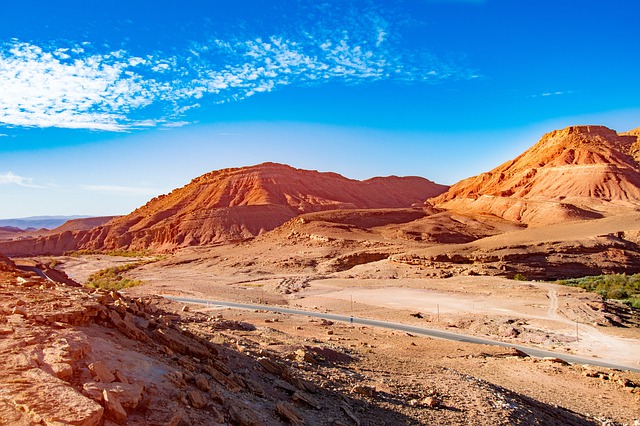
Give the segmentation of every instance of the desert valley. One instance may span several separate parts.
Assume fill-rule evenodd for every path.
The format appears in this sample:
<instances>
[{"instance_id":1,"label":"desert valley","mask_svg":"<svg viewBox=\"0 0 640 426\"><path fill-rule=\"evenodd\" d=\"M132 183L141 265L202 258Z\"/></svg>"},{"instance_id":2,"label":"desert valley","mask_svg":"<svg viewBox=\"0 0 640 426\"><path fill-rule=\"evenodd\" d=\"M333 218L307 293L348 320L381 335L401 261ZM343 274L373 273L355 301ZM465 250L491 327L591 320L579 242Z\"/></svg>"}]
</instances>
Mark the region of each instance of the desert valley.
<instances>
[{"instance_id":1,"label":"desert valley","mask_svg":"<svg viewBox=\"0 0 640 426\"><path fill-rule=\"evenodd\" d=\"M71 220L53 230L0 227L0 425L48 424L236 425L399 425L403 424L546 425L637 425L640 418L640 288L640 182L640 129L620 133L602 126L573 126L547 133L525 153L491 170L446 187L421 177L378 177L358 182L335 173L304 170L274 163L213 171L122 216ZM614 285L585 290L586 277L603 275Z\"/></svg>"}]
</instances>

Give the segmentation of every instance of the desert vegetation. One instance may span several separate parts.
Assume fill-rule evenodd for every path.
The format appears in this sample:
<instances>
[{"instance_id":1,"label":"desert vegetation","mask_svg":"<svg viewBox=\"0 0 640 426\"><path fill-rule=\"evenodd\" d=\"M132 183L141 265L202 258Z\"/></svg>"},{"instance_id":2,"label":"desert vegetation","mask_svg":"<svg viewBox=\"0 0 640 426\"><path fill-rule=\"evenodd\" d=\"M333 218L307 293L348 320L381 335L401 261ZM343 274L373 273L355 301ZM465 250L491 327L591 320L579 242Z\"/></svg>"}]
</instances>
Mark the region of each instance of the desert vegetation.
<instances>
[{"instance_id":1,"label":"desert vegetation","mask_svg":"<svg viewBox=\"0 0 640 426\"><path fill-rule=\"evenodd\" d=\"M589 291L597 293L606 299L616 299L636 309L640 309L640 274L634 274L630 275L624 274L610 274L608 275L588 276L580 278L561 280L557 282L560 284L582 288Z\"/></svg>"},{"instance_id":2,"label":"desert vegetation","mask_svg":"<svg viewBox=\"0 0 640 426\"><path fill-rule=\"evenodd\" d=\"M141 257L148 256L152 253L148 250L143 249L135 250L124 249L104 250L92 250L84 249L82 250L77 250L65 252L63 255L65 256L76 257L88 255L106 255L110 256L133 257Z\"/></svg>"},{"instance_id":3,"label":"desert vegetation","mask_svg":"<svg viewBox=\"0 0 640 426\"><path fill-rule=\"evenodd\" d=\"M121 290L125 288L132 287L143 284L143 282L139 280L130 279L123 276L122 274L140 265L140 262L124 265L104 269L92 274L86 284L86 286L93 288L99 288L109 290Z\"/></svg>"},{"instance_id":4,"label":"desert vegetation","mask_svg":"<svg viewBox=\"0 0 640 426\"><path fill-rule=\"evenodd\" d=\"M91 288L99 288L107 290L113 290L118 291L123 289L137 286L143 284L143 281L135 279L131 279L124 276L125 273L129 271L144 265L162 260L165 256L156 256L150 259L146 259L100 270L90 275L85 285Z\"/></svg>"}]
</instances>

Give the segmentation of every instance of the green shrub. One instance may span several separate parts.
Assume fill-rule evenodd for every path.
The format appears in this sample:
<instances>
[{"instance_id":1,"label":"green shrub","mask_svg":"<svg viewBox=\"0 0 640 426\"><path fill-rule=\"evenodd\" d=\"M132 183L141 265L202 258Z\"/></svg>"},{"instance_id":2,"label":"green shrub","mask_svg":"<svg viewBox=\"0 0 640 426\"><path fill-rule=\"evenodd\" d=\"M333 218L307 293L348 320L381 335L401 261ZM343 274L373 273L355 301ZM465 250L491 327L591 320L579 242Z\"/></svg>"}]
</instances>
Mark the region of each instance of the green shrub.
<instances>
[{"instance_id":1,"label":"green shrub","mask_svg":"<svg viewBox=\"0 0 640 426\"><path fill-rule=\"evenodd\" d=\"M99 250L82 250L68 251L62 254L66 256L76 257L84 255L106 255L110 256L133 257L143 257L151 255L150 251L143 249L135 250L116 249L112 250L107 250L103 251Z\"/></svg>"},{"instance_id":2,"label":"green shrub","mask_svg":"<svg viewBox=\"0 0 640 426\"><path fill-rule=\"evenodd\" d=\"M164 258L164 256L157 256L152 259L143 260L100 270L89 277L85 285L92 288L100 288L108 290L119 290L144 284L141 280L134 280L127 278L122 275L126 272L144 265L158 261Z\"/></svg>"},{"instance_id":3,"label":"green shrub","mask_svg":"<svg viewBox=\"0 0 640 426\"><path fill-rule=\"evenodd\" d=\"M634 297L627 299L625 302L627 305L635 309L640 309L640 296L634 296Z\"/></svg>"},{"instance_id":4,"label":"green shrub","mask_svg":"<svg viewBox=\"0 0 640 426\"><path fill-rule=\"evenodd\" d=\"M118 290L143 284L143 282L139 280L133 280L122 276L123 273L136 267L141 266L141 262L136 262L134 263L108 268L101 270L91 275L88 279L86 285L92 288L100 288L108 290Z\"/></svg>"},{"instance_id":5,"label":"green shrub","mask_svg":"<svg viewBox=\"0 0 640 426\"><path fill-rule=\"evenodd\" d=\"M613 288L607 292L606 298L609 299L615 299L619 300L626 299L630 296L629 295L625 289L621 288Z\"/></svg>"},{"instance_id":6,"label":"green shrub","mask_svg":"<svg viewBox=\"0 0 640 426\"><path fill-rule=\"evenodd\" d=\"M625 274L612 274L608 275L590 276L580 278L576 278L557 281L557 283L570 286L579 287L589 291L597 293L606 299L613 299L620 300L630 306L640 309L640 274L627 275Z\"/></svg>"},{"instance_id":7,"label":"green shrub","mask_svg":"<svg viewBox=\"0 0 640 426\"><path fill-rule=\"evenodd\" d=\"M528 281L527 277L520 273L518 273L514 275L513 279L517 281Z\"/></svg>"}]
</instances>

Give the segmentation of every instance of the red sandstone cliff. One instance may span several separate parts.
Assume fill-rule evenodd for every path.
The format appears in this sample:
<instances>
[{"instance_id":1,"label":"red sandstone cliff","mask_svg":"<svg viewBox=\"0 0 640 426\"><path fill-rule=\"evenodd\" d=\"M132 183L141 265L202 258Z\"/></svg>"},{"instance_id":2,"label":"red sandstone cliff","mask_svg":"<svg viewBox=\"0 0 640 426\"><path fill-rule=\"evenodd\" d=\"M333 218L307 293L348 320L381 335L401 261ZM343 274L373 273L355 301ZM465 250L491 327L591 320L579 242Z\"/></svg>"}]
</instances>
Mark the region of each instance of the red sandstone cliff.
<instances>
[{"instance_id":1,"label":"red sandstone cliff","mask_svg":"<svg viewBox=\"0 0 640 426\"><path fill-rule=\"evenodd\" d=\"M623 134L602 126L573 126L548 133L534 146L513 160L507 162L488 172L464 180L454 185L445 193L429 201L436 207L475 214L490 214L532 225L557 223L563 220L599 217L620 208L640 208L640 174L638 140L639 129Z\"/></svg>"}]
</instances>

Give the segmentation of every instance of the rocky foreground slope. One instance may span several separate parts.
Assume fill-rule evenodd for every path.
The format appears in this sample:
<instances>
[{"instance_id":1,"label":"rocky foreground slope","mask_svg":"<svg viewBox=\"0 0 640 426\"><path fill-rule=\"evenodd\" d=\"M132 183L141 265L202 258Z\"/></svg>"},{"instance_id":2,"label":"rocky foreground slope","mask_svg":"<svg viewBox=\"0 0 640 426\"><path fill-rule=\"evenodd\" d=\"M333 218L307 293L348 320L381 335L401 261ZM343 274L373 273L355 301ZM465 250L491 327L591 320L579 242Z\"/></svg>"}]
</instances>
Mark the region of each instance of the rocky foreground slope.
<instances>
[{"instance_id":1,"label":"rocky foreground slope","mask_svg":"<svg viewBox=\"0 0 640 426\"><path fill-rule=\"evenodd\" d=\"M305 373L280 360L268 351L244 347L245 353L228 347L224 330L255 330L254 325L200 315L189 315L185 318L159 308L149 299L131 299L114 292L91 291L53 283L15 270L8 259L1 258L0 265L0 357L3 367L0 377L0 424L15 425L52 424L91 425L114 424L176 425L183 424L215 425L222 424L251 425L290 424L360 424L387 415L381 410L321 388L305 378ZM188 331L189 325L197 324L200 335ZM310 359L314 356L302 350L301 357ZM402 423L402 415L391 416ZM210 341L218 336L219 345Z\"/></svg>"},{"instance_id":2,"label":"rocky foreground slope","mask_svg":"<svg viewBox=\"0 0 640 426\"><path fill-rule=\"evenodd\" d=\"M516 158L503 164L488 172L464 180L454 185L445 193L430 200L435 207L471 214L489 214L530 225L543 225L562 222L567 220L590 219L617 212L621 208L640 208L640 147L637 130L621 134L603 126L572 126L545 134L537 144Z\"/></svg>"},{"instance_id":3,"label":"rocky foreground slope","mask_svg":"<svg viewBox=\"0 0 640 426\"><path fill-rule=\"evenodd\" d=\"M190 312L157 297L130 298L117 293L65 286L16 270L7 258L0 259L0 424L14 425L53 424L92 425L132 424L151 425L402 425L419 424L542 425L546 424L587 425L629 423L637 413L639 375L633 373L564 365L556 360L534 361L513 350L445 342L325 321L287 318L264 313ZM486 376L486 371L503 371L496 379L508 387L465 373L470 370ZM608 404L599 408L588 402L597 395L607 396ZM522 377L526 377L527 386L521 386Z\"/></svg>"}]
</instances>

